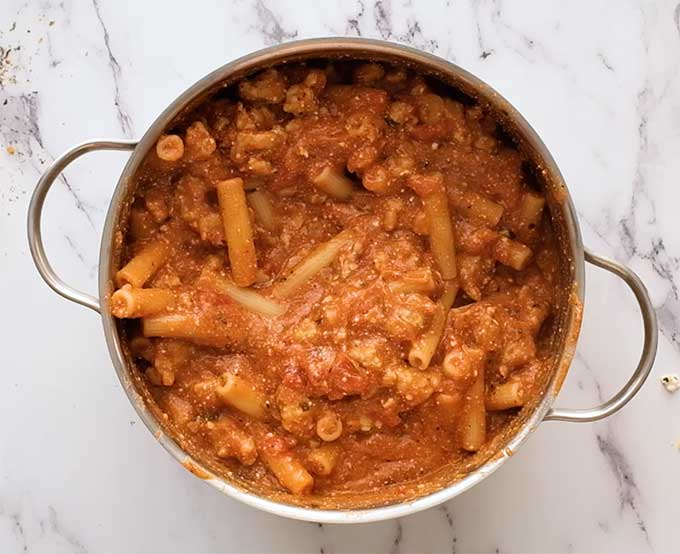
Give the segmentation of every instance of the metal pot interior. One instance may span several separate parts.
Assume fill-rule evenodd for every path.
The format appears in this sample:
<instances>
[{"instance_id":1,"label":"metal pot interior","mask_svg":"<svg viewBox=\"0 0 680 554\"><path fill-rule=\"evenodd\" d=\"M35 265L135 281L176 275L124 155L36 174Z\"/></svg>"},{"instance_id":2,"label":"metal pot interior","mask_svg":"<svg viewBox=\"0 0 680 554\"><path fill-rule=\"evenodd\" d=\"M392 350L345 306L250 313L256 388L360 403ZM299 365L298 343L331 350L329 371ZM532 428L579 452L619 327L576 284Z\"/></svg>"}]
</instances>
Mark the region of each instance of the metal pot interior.
<instances>
[{"instance_id":1,"label":"metal pot interior","mask_svg":"<svg viewBox=\"0 0 680 554\"><path fill-rule=\"evenodd\" d=\"M416 511L451 498L478 482L502 464L542 420L555 399L569 367L579 330L584 290L583 249L575 213L565 184L553 159L534 131L519 113L495 91L467 72L443 60L416 50L383 42L360 39L319 39L288 44L261 51L225 65L191 87L160 115L138 144L121 176L109 209L102 241L100 260L100 296L105 307L112 288L112 278L119 265L122 241L135 184L135 172L162 132L186 118L196 107L220 91L252 73L278 64L325 59L367 60L401 64L440 81L456 96L478 104L495 115L508 137L528 158L527 176L546 191L551 216L562 255L559 312L553 319L548 335L553 362L551 371L545 374L542 396L526 406L502 434L497 436L465 464L444 468L408 486L394 486L372 493L349 493L329 498L302 498L237 481L229 471L206 460L167 425L147 389L126 348L122 326L103 308L102 316L107 342L120 380L134 407L149 429L170 453L192 471L226 493L266 510L297 518L317 521L374 520Z\"/></svg>"}]
</instances>

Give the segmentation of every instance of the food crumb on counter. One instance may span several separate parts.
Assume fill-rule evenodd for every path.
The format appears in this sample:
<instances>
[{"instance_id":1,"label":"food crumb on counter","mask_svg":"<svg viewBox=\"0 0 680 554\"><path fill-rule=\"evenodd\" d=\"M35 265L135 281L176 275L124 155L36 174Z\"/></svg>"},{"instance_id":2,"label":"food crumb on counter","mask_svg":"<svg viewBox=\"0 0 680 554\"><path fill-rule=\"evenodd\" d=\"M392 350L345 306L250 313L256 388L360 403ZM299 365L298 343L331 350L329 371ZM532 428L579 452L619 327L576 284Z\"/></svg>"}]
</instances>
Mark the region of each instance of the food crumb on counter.
<instances>
[{"instance_id":1,"label":"food crumb on counter","mask_svg":"<svg viewBox=\"0 0 680 554\"><path fill-rule=\"evenodd\" d=\"M661 382L664 387L669 393L673 393L680 390L680 377L676 374L668 374L661 377Z\"/></svg>"},{"instance_id":2,"label":"food crumb on counter","mask_svg":"<svg viewBox=\"0 0 680 554\"><path fill-rule=\"evenodd\" d=\"M12 146L7 146L6 148L6 152L10 155L14 155L16 153L16 149Z\"/></svg>"}]
</instances>

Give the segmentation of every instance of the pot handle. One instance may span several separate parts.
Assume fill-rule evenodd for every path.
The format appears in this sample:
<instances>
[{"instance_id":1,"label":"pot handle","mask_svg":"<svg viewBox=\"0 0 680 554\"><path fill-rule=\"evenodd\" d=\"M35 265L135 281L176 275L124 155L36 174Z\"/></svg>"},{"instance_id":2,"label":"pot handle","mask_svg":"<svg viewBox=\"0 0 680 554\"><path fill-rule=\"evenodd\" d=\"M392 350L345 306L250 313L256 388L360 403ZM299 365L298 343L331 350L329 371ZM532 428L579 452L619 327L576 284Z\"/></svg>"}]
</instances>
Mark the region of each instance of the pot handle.
<instances>
[{"instance_id":1,"label":"pot handle","mask_svg":"<svg viewBox=\"0 0 680 554\"><path fill-rule=\"evenodd\" d=\"M657 352L658 334L658 327L656 315L647 290L640 278L630 269L614 261L596 255L585 249L585 260L594 265L611 272L623 279L633 292L638 303L643 320L644 332L644 342L641 356L637 366L627 383L612 398L600 405L589 409L550 409L543 421L591 422L605 418L613 414L625 406L637 393L649 375Z\"/></svg>"},{"instance_id":2,"label":"pot handle","mask_svg":"<svg viewBox=\"0 0 680 554\"><path fill-rule=\"evenodd\" d=\"M58 294L67 299L96 311L100 311L99 300L91 295L77 290L68 285L55 273L46 256L42 239L42 221L41 217L45 198L51 186L57 178L70 163L88 152L100 150L132 150L137 146L137 141L115 140L97 140L80 144L66 152L54 161L40 178L32 195L28 210L27 225L29 248L37 269L44 281Z\"/></svg>"}]
</instances>

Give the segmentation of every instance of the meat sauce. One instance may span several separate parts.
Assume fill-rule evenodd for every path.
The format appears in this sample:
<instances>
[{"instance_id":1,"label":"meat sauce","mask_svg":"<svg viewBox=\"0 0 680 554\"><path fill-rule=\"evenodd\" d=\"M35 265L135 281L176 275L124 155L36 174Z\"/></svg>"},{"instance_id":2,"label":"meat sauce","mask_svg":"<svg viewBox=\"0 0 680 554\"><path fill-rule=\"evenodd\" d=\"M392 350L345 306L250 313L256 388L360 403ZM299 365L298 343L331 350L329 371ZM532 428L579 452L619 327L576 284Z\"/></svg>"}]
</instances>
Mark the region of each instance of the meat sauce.
<instances>
[{"instance_id":1,"label":"meat sauce","mask_svg":"<svg viewBox=\"0 0 680 554\"><path fill-rule=\"evenodd\" d=\"M124 319L129 349L143 381L179 441L242 481L307 497L373 492L392 484L408 486L445 466L461 464L515 418L522 406L537 396L550 360L542 339L556 308L559 255L544 196L526 177L523 155L500 136L497 123L479 106L458 101L421 76L395 65L335 63L324 66L291 65L260 72L208 101L161 138L138 172L136 194L125 231L122 269L111 302L114 314ZM237 284L218 183L243 187L256 259L255 280L246 286ZM442 214L452 233L455 274L435 254L435 229L428 214ZM161 253L136 282L132 260L155 249ZM280 287L309 259L314 270L291 290ZM430 212L426 208L431 191L439 191L445 200ZM254 304L237 296L244 291L257 295Z\"/></svg>"}]
</instances>

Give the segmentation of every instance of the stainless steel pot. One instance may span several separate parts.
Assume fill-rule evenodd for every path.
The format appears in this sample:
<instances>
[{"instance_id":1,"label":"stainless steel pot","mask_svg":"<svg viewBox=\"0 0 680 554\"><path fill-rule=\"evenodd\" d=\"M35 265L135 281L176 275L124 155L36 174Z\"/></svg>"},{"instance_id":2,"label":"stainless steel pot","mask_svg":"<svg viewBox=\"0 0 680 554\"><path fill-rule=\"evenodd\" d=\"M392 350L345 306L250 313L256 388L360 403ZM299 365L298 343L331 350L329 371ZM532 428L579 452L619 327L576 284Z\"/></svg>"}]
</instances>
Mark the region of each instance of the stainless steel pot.
<instances>
[{"instance_id":1,"label":"stainless steel pot","mask_svg":"<svg viewBox=\"0 0 680 554\"><path fill-rule=\"evenodd\" d=\"M30 248L36 267L47 284L61 296L100 313L107 343L117 374L130 401L149 430L174 458L222 492L245 503L271 513L302 520L332 523L370 522L407 515L437 505L454 497L478 483L501 466L539 424L545 421L589 422L607 417L622 408L638 391L649 374L656 354L658 334L656 318L645 286L631 270L613 261L602 258L584 249L577 219L567 188L556 164L542 141L522 116L493 89L466 71L444 60L411 48L380 41L361 39L315 39L290 43L259 51L227 64L203 78L176 99L155 121L139 141L96 140L76 146L54 161L37 183L28 211L28 235ZM571 298L561 316L555 368L543 396L495 454L470 473L426 495L407 502L365 509L345 510L328 510L292 505L254 494L215 474L190 457L170 436L166 435L133 384L116 324L107 306L111 287L111 279L117 268L114 241L122 211L131 194L135 172L162 132L179 116L186 113L222 87L256 70L284 62L305 60L312 58L349 58L399 62L436 77L472 97L494 113L533 161L547 192L552 217L558 230L572 287ZM584 260L609 271L626 281L638 301L644 325L644 346L640 360L625 386L604 404L588 409L558 409L552 407L572 359L579 331L584 293ZM47 260L42 240L41 215L46 195L56 178L72 161L89 152L98 150L131 150L132 154L120 177L108 210L101 243L99 269L99 293L97 297L75 290L59 278Z\"/></svg>"}]
</instances>

